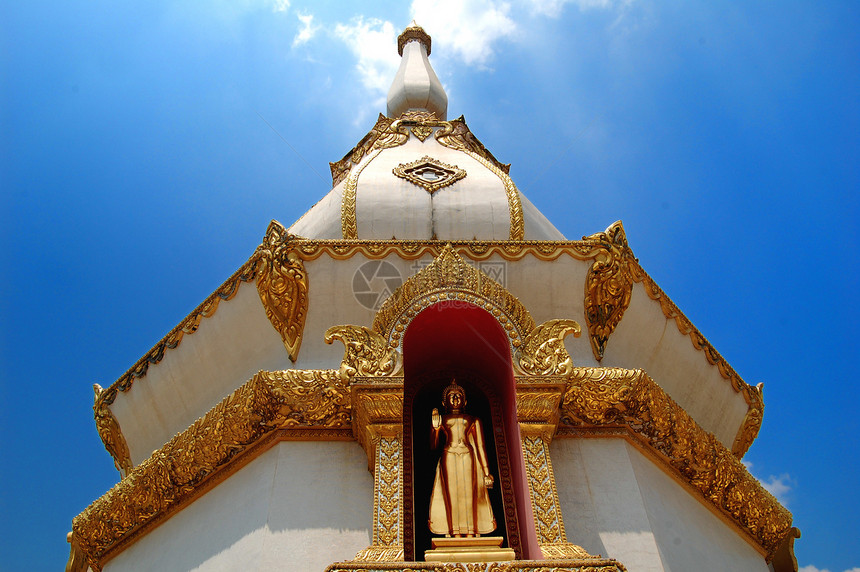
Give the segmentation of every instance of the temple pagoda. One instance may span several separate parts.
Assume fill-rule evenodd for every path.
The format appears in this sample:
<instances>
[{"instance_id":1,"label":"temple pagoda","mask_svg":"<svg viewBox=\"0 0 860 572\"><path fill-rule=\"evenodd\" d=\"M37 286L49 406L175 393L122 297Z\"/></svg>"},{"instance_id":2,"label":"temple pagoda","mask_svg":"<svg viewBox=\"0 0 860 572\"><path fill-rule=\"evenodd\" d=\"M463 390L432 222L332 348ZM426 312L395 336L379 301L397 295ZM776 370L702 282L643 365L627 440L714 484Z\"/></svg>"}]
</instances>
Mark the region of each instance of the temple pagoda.
<instances>
[{"instance_id":1,"label":"temple pagoda","mask_svg":"<svg viewBox=\"0 0 860 572\"><path fill-rule=\"evenodd\" d=\"M447 95L429 62L431 38L413 22L397 39L402 62L389 91L387 111L353 149L331 166L332 190L289 227L273 220L250 259L112 385L95 387L94 422L120 473L120 481L73 520L68 571L184 570L455 570L465 572L549 569L567 571L794 571L792 515L746 470L741 460L760 429L763 411L762 389L746 383L638 264L619 221L580 240L568 240L518 189L504 165L473 134L462 117L449 120Z\"/></svg>"}]
</instances>

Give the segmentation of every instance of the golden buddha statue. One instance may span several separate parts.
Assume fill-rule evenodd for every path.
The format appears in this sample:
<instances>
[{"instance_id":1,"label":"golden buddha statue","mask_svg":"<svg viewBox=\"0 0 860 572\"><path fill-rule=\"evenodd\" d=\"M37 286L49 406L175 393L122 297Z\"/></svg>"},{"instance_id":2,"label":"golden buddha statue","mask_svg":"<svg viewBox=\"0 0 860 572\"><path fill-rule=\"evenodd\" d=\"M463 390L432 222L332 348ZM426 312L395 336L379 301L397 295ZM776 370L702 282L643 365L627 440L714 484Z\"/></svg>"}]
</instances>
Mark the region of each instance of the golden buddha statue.
<instances>
[{"instance_id":1,"label":"golden buddha statue","mask_svg":"<svg viewBox=\"0 0 860 572\"><path fill-rule=\"evenodd\" d=\"M436 449L444 441L443 453L437 466L430 502L429 521L430 531L434 534L457 538L474 537L494 531L497 527L487 490L493 486L494 480L490 473L480 419L462 412L467 402L464 389L453 380L443 393L443 402L448 412L444 416L434 407L431 418L431 448Z\"/></svg>"}]
</instances>

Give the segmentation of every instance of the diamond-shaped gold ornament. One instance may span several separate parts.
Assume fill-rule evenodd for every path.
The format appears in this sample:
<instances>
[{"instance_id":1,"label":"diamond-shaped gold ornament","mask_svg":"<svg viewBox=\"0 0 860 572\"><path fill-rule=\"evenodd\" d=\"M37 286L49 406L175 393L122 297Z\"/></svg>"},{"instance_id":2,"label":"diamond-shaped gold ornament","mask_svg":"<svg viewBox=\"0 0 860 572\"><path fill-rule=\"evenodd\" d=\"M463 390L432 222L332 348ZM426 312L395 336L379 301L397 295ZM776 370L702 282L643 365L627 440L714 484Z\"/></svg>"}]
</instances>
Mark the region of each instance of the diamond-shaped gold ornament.
<instances>
[{"instance_id":1,"label":"diamond-shaped gold ornament","mask_svg":"<svg viewBox=\"0 0 860 572\"><path fill-rule=\"evenodd\" d=\"M393 174L432 193L450 185L466 176L466 171L454 165L448 165L427 155L413 162L399 165L393 169Z\"/></svg>"}]
</instances>

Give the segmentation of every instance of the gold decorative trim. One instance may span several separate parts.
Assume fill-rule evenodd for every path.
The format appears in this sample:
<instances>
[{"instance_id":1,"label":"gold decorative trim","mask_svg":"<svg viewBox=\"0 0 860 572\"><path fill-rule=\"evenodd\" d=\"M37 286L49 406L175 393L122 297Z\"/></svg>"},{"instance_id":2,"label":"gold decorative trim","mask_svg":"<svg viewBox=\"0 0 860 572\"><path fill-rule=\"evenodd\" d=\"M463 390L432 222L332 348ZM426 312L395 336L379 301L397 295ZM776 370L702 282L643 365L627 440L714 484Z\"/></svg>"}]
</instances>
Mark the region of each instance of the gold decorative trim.
<instances>
[{"instance_id":1,"label":"gold decorative trim","mask_svg":"<svg viewBox=\"0 0 860 572\"><path fill-rule=\"evenodd\" d=\"M523 452L539 546L546 557L580 558L589 556L585 550L568 542L566 535L548 447L548 438L544 436L524 434L522 438Z\"/></svg>"},{"instance_id":2,"label":"gold decorative trim","mask_svg":"<svg viewBox=\"0 0 860 572\"><path fill-rule=\"evenodd\" d=\"M633 280L629 266L631 261L636 262L628 245L626 236L621 221L617 221L603 232L584 237L583 239L597 241L605 250L596 256L587 276L585 284L585 307L586 321L590 336L593 354L598 361L602 360L610 336L620 321L631 300L633 285Z\"/></svg>"},{"instance_id":3,"label":"gold decorative trim","mask_svg":"<svg viewBox=\"0 0 860 572\"><path fill-rule=\"evenodd\" d=\"M123 479L72 521L73 539L84 553L89 564L96 571L100 570L104 558L114 548L138 530L163 516L181 503L206 481L266 435L276 430L306 430L310 428L336 430L349 429L351 422L351 408L347 387L335 370L287 370L276 372L260 372L135 468Z\"/></svg>"},{"instance_id":4,"label":"gold decorative trim","mask_svg":"<svg viewBox=\"0 0 860 572\"><path fill-rule=\"evenodd\" d=\"M133 468L133 465L127 443L117 421L105 400L99 398L103 390L98 384L94 384L95 401L94 406L94 414L97 431L107 451L114 460L115 466L120 473L121 477L125 477Z\"/></svg>"},{"instance_id":5,"label":"gold decorative trim","mask_svg":"<svg viewBox=\"0 0 860 572\"><path fill-rule=\"evenodd\" d=\"M597 572L627 572L625 566L616 560L596 557L595 558L559 559L532 561L526 560L504 562L476 563L407 562L340 562L330 565L325 572L360 572L391 571L402 572L413 571L440 572Z\"/></svg>"},{"instance_id":6,"label":"gold decorative trim","mask_svg":"<svg viewBox=\"0 0 860 572\"><path fill-rule=\"evenodd\" d=\"M345 179L353 166L359 164L365 156L376 150L388 147L395 147L406 142L409 136L408 131L395 119L379 114L376 123L369 133L349 152L340 160L330 164L332 176L332 185L335 186Z\"/></svg>"},{"instance_id":7,"label":"gold decorative trim","mask_svg":"<svg viewBox=\"0 0 860 572\"><path fill-rule=\"evenodd\" d=\"M257 272L256 286L266 314L273 326L280 334L291 361L296 362L299 353L309 302L309 291L308 276L303 262L294 249L296 238L288 233L284 227L276 221L271 221L262 245L258 247L254 256Z\"/></svg>"},{"instance_id":8,"label":"gold decorative trim","mask_svg":"<svg viewBox=\"0 0 860 572\"><path fill-rule=\"evenodd\" d=\"M466 171L454 165L450 165L426 155L420 159L409 163L398 164L392 171L394 175L424 189L432 195L437 191L453 184L466 176ZM428 171L437 176L433 179L425 179L421 174ZM414 133L416 128L412 128Z\"/></svg>"},{"instance_id":9,"label":"gold decorative trim","mask_svg":"<svg viewBox=\"0 0 860 572\"><path fill-rule=\"evenodd\" d=\"M385 338L378 333L362 326L340 325L329 328L325 333L324 342L330 345L336 339L341 340L345 347L345 352L339 372L340 377L346 382L356 375L365 376L394 376L402 373L402 357L399 352L389 347Z\"/></svg>"},{"instance_id":10,"label":"gold decorative trim","mask_svg":"<svg viewBox=\"0 0 860 572\"><path fill-rule=\"evenodd\" d=\"M410 25L398 36L397 41L398 53L401 57L403 54L403 50L406 44L411 41L417 41L424 45L428 56L431 54L431 38L422 27L415 25Z\"/></svg>"},{"instance_id":11,"label":"gold decorative trim","mask_svg":"<svg viewBox=\"0 0 860 572\"><path fill-rule=\"evenodd\" d=\"M347 260L359 254L369 259L378 260L393 254L405 260L414 260L426 255L438 256L447 244L476 261L486 260L497 255L507 261L516 261L528 257L533 257L542 261L553 261L565 255L577 260L591 260L603 250L599 245L583 241L488 241L388 240L335 240L303 239L295 245L305 261L316 260L324 255L336 260Z\"/></svg>"},{"instance_id":12,"label":"gold decorative trim","mask_svg":"<svg viewBox=\"0 0 860 572\"><path fill-rule=\"evenodd\" d=\"M424 309L436 303L445 301L470 303L484 308L493 314L507 333L514 348L520 347L522 336L534 330L534 321L526 308L501 285L476 268L468 264L448 243L433 262L406 280L381 306L374 319L373 330L382 335L393 349L399 347L403 333L411 320Z\"/></svg>"},{"instance_id":13,"label":"gold decorative trim","mask_svg":"<svg viewBox=\"0 0 860 572\"><path fill-rule=\"evenodd\" d=\"M517 353L515 363L519 372L530 375L567 375L573 370L573 362L564 345L564 338L571 333L576 337L580 337L581 329L578 323L572 320L555 319L546 322L535 328L527 335Z\"/></svg>"},{"instance_id":14,"label":"gold decorative trim","mask_svg":"<svg viewBox=\"0 0 860 572\"><path fill-rule=\"evenodd\" d=\"M353 167L359 164L365 156L378 149L400 146L409 139L409 130L423 142L435 128L444 128L436 130L436 136L440 143L448 147L469 152L481 157L505 174L509 175L510 165L499 162L492 154L471 132L462 116L455 120L445 121L438 119L434 113L423 111L407 111L398 119L390 118L380 114L375 125L367 135L349 152L340 160L330 164L333 187L345 179Z\"/></svg>"},{"instance_id":15,"label":"gold decorative trim","mask_svg":"<svg viewBox=\"0 0 860 572\"><path fill-rule=\"evenodd\" d=\"M402 435L378 437L376 445L376 453L377 459L374 474L374 488L375 492L373 545L382 549L388 557L396 556L391 550L399 551L400 560L403 553L403 509L402 486L403 464Z\"/></svg>"},{"instance_id":16,"label":"gold decorative trim","mask_svg":"<svg viewBox=\"0 0 860 572\"><path fill-rule=\"evenodd\" d=\"M626 426L688 483L700 491L704 498L733 521L767 552L770 558L791 529L792 515L748 472L739 459L724 447L712 434L705 431L643 371L614 368L575 368L562 401L561 411L562 423L571 426Z\"/></svg>"},{"instance_id":17,"label":"gold decorative trim","mask_svg":"<svg viewBox=\"0 0 860 572\"><path fill-rule=\"evenodd\" d=\"M350 173L344 186L342 199L341 212L342 233L343 239L354 239L358 238L357 231L357 193L358 179L362 172L379 154L382 150L379 150L356 169Z\"/></svg>"}]
</instances>

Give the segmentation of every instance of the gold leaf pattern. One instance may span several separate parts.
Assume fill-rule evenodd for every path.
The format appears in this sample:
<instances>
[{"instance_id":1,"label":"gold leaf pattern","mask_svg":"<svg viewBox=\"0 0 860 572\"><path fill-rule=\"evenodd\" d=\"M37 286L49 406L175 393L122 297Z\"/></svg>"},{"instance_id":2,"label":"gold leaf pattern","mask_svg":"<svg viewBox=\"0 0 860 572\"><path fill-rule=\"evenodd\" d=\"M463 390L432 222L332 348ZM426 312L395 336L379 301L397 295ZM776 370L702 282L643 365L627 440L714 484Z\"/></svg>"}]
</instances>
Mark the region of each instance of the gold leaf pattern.
<instances>
[{"instance_id":1,"label":"gold leaf pattern","mask_svg":"<svg viewBox=\"0 0 860 572\"><path fill-rule=\"evenodd\" d=\"M610 336L622 318L631 301L633 282L628 262L635 260L629 247L622 224L618 221L602 232L583 238L598 242L604 250L595 260L587 276L585 286L585 305L586 321L590 335L593 354L598 361L602 360Z\"/></svg>"},{"instance_id":2,"label":"gold leaf pattern","mask_svg":"<svg viewBox=\"0 0 860 572\"><path fill-rule=\"evenodd\" d=\"M325 342L330 345L336 339L342 340L346 349L340 370L341 378L346 381L355 376L390 376L399 374L402 369L402 358L396 350L389 348L384 338L377 333L363 326L342 325L329 328L325 334Z\"/></svg>"},{"instance_id":3,"label":"gold leaf pattern","mask_svg":"<svg viewBox=\"0 0 860 572\"><path fill-rule=\"evenodd\" d=\"M266 314L273 326L280 334L291 361L297 361L309 304L309 284L303 261L294 248L295 237L288 234L285 228L276 221L271 221L263 242L254 255L258 270L256 283L259 296L263 304Z\"/></svg>"},{"instance_id":4,"label":"gold leaf pattern","mask_svg":"<svg viewBox=\"0 0 860 572\"><path fill-rule=\"evenodd\" d=\"M519 349L517 364L521 372L531 375L567 375L573 370L573 362L564 345L564 338L571 333L576 337L580 337L581 329L578 323L572 320L554 319L546 322L537 327L527 335Z\"/></svg>"}]
</instances>

